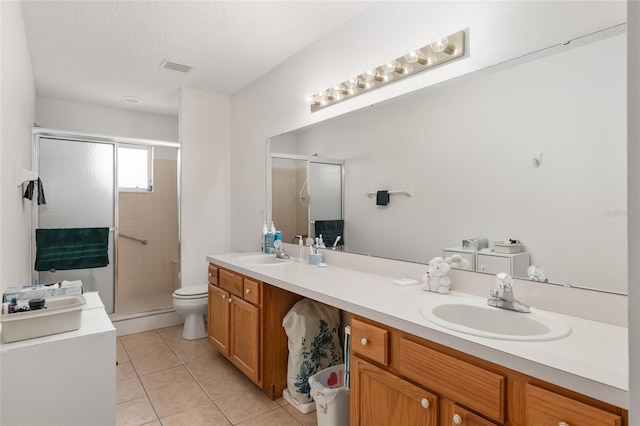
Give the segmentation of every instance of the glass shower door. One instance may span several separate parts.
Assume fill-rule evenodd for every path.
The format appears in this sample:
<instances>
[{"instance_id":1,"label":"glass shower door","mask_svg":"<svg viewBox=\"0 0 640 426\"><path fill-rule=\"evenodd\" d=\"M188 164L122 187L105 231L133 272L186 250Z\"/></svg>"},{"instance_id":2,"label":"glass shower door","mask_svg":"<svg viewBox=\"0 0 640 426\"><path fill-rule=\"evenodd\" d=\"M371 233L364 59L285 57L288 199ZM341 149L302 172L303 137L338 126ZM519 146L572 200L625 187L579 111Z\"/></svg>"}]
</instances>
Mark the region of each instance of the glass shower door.
<instances>
[{"instance_id":1,"label":"glass shower door","mask_svg":"<svg viewBox=\"0 0 640 426\"><path fill-rule=\"evenodd\" d=\"M42 181L47 204L37 206L37 228L81 228L106 227L110 228L108 251L109 265L105 267L72 270L48 271L38 271L38 283L59 282L65 280L81 280L86 291L98 291L107 311L111 313L114 309L114 266L115 194L115 144L48 138L38 138L38 173Z\"/></svg>"}]
</instances>

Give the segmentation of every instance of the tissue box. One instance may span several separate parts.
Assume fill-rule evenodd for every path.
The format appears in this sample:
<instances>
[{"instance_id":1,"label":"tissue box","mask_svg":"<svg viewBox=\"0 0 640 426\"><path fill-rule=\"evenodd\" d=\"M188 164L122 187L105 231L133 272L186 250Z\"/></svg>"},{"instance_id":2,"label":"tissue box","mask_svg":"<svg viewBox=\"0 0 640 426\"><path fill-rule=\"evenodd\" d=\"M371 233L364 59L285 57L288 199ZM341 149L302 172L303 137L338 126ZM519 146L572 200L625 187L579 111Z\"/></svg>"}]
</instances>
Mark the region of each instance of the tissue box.
<instances>
[{"instance_id":1,"label":"tissue box","mask_svg":"<svg viewBox=\"0 0 640 426\"><path fill-rule=\"evenodd\" d=\"M487 239L485 238L469 238L467 239L463 239L462 242L462 247L466 249L478 251L484 248L488 248L489 244Z\"/></svg>"},{"instance_id":2,"label":"tissue box","mask_svg":"<svg viewBox=\"0 0 640 426\"><path fill-rule=\"evenodd\" d=\"M45 298L53 296L60 296L74 294L82 294L83 292L82 282L78 280L76 281L64 281L60 283L27 285L20 287L10 287L5 290L3 294L3 302L6 303L10 302L12 298L16 298L17 301L23 301L36 298Z\"/></svg>"},{"instance_id":3,"label":"tissue box","mask_svg":"<svg viewBox=\"0 0 640 426\"><path fill-rule=\"evenodd\" d=\"M512 243L503 241L494 242L494 252L498 253L509 254L520 253L522 250L522 244L518 243Z\"/></svg>"}]
</instances>

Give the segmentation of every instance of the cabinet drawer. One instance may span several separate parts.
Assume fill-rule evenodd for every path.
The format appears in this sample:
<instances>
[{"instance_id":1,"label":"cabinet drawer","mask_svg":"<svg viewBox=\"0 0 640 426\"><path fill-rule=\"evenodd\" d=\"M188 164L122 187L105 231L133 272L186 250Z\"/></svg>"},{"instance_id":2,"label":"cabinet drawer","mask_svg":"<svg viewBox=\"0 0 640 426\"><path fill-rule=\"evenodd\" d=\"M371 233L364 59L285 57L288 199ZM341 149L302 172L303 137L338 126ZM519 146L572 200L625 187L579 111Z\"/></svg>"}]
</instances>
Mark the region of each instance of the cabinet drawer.
<instances>
[{"instance_id":1,"label":"cabinet drawer","mask_svg":"<svg viewBox=\"0 0 640 426\"><path fill-rule=\"evenodd\" d=\"M557 425L563 422L570 426L578 426L582 425L595 426L619 426L623 423L621 416L590 406L586 404L541 388L528 384L526 386L525 407L527 425Z\"/></svg>"},{"instance_id":2,"label":"cabinet drawer","mask_svg":"<svg viewBox=\"0 0 640 426\"><path fill-rule=\"evenodd\" d=\"M236 296L243 297L243 277L222 269L219 269L219 286L223 289L228 291Z\"/></svg>"},{"instance_id":3,"label":"cabinet drawer","mask_svg":"<svg viewBox=\"0 0 640 426\"><path fill-rule=\"evenodd\" d=\"M482 254L477 254L476 262L476 270L479 272L483 272L492 274L496 274L502 272L512 274L511 261L511 257L505 257Z\"/></svg>"},{"instance_id":4,"label":"cabinet drawer","mask_svg":"<svg viewBox=\"0 0 640 426\"><path fill-rule=\"evenodd\" d=\"M260 282L254 281L244 277L244 292L243 296L245 300L256 305L260 305L261 301Z\"/></svg>"},{"instance_id":5,"label":"cabinet drawer","mask_svg":"<svg viewBox=\"0 0 640 426\"><path fill-rule=\"evenodd\" d=\"M474 271L475 269L475 253L456 251L444 250L444 257L450 257L454 255L459 255L468 262L468 266L465 268L459 268L457 265L459 264L452 264L452 268L462 269Z\"/></svg>"},{"instance_id":6,"label":"cabinet drawer","mask_svg":"<svg viewBox=\"0 0 640 426\"><path fill-rule=\"evenodd\" d=\"M411 341L401 337L399 348L399 373L423 385L433 391L449 398L464 406L498 422L504 422L505 410L505 377Z\"/></svg>"},{"instance_id":7,"label":"cabinet drawer","mask_svg":"<svg viewBox=\"0 0 640 426\"><path fill-rule=\"evenodd\" d=\"M208 281L210 284L217 285L218 283L218 268L212 264L209 264L208 269Z\"/></svg>"},{"instance_id":8,"label":"cabinet drawer","mask_svg":"<svg viewBox=\"0 0 640 426\"><path fill-rule=\"evenodd\" d=\"M351 324L351 333L352 341L351 348L353 352L361 355L374 361L384 365L388 365L389 332L383 328L363 322L353 317Z\"/></svg>"}]
</instances>

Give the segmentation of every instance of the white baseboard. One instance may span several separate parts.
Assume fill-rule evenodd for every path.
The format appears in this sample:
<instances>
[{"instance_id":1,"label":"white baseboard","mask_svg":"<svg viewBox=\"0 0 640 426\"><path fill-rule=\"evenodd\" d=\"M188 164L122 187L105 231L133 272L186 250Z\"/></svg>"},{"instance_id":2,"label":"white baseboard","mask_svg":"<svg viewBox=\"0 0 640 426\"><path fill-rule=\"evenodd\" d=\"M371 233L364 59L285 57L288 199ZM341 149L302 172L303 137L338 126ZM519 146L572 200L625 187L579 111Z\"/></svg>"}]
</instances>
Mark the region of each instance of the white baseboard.
<instances>
[{"instance_id":1,"label":"white baseboard","mask_svg":"<svg viewBox=\"0 0 640 426\"><path fill-rule=\"evenodd\" d=\"M121 336L148 331L178 325L184 323L184 317L172 310L171 311L158 313L144 314L126 317L112 317L111 319L116 329L116 336Z\"/></svg>"}]
</instances>

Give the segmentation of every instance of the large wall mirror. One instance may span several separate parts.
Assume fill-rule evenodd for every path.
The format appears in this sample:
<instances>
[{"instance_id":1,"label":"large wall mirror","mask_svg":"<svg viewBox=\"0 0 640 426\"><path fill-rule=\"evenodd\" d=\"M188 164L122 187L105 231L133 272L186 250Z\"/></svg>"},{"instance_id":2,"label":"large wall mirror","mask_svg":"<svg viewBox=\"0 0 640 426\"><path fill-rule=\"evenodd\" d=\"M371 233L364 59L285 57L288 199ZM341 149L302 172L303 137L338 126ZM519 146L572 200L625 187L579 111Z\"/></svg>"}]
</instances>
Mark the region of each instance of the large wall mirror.
<instances>
[{"instance_id":1,"label":"large wall mirror","mask_svg":"<svg viewBox=\"0 0 640 426\"><path fill-rule=\"evenodd\" d=\"M512 263L526 258L526 266L535 265L543 269L549 282L619 293L627 293L627 215L639 213L627 205L626 112L626 27L622 25L488 69L270 139L271 153L344 159L344 250L353 253L425 263L449 249L461 247L464 239L482 238L490 243L518 239L526 256L499 256ZM380 206L370 194L380 190L401 190L412 187L412 196L391 195L387 206ZM468 269L495 273L481 261ZM517 276L527 278L526 267L511 270ZM493 253L486 251L474 253L475 259ZM274 208L273 217L277 224L288 219L278 218ZM279 190L277 180L272 180L274 194ZM307 202L314 204L314 193L310 191Z\"/></svg>"}]
</instances>

